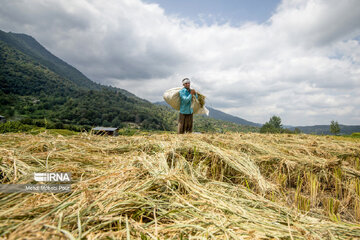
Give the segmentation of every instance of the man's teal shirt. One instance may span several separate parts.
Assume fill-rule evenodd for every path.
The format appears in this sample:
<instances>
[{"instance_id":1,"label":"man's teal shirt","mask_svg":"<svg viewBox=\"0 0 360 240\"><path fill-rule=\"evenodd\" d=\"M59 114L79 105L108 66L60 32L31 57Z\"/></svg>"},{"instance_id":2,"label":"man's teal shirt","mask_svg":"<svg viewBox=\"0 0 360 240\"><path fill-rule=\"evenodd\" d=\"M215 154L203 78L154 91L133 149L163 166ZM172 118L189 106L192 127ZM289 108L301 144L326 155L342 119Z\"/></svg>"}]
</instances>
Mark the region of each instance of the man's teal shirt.
<instances>
[{"instance_id":1,"label":"man's teal shirt","mask_svg":"<svg viewBox=\"0 0 360 240\"><path fill-rule=\"evenodd\" d=\"M191 108L192 96L188 90L184 87L179 91L180 97L180 113L185 114L191 114L193 113L193 109ZM197 92L195 95L197 99L198 97Z\"/></svg>"}]
</instances>

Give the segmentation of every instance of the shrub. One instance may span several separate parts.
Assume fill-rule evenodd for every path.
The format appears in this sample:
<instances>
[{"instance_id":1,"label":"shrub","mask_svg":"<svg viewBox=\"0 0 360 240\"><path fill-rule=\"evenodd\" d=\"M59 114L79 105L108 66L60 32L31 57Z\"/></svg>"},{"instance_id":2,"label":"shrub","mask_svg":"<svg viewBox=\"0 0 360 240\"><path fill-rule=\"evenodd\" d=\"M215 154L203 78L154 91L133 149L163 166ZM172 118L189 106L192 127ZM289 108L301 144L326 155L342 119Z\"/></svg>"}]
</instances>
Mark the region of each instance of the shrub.
<instances>
[{"instance_id":1,"label":"shrub","mask_svg":"<svg viewBox=\"0 0 360 240\"><path fill-rule=\"evenodd\" d=\"M19 121L23 124L31 125L35 125L34 124L33 120L29 118L26 118Z\"/></svg>"},{"instance_id":2,"label":"shrub","mask_svg":"<svg viewBox=\"0 0 360 240\"><path fill-rule=\"evenodd\" d=\"M360 138L360 132L355 132L357 133L352 133L351 136L352 137Z\"/></svg>"},{"instance_id":3,"label":"shrub","mask_svg":"<svg viewBox=\"0 0 360 240\"><path fill-rule=\"evenodd\" d=\"M24 124L18 121L8 121L8 122L0 124L0 133L13 132L24 132L28 131L32 129L32 126Z\"/></svg>"}]
</instances>

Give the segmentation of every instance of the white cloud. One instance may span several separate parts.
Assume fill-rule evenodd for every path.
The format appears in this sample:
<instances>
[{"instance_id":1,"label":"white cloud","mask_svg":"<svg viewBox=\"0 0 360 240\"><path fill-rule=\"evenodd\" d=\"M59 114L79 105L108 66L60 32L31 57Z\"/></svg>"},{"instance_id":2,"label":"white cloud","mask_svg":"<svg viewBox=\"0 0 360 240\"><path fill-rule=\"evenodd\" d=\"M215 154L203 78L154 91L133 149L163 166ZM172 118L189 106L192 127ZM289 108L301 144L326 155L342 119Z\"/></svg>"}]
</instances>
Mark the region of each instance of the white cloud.
<instances>
[{"instance_id":1,"label":"white cloud","mask_svg":"<svg viewBox=\"0 0 360 240\"><path fill-rule=\"evenodd\" d=\"M320 0L284 0L270 19L264 24L246 23L236 28L228 24L216 25L199 25L192 21L172 16L166 16L163 10L157 4L146 4L138 0L74 1L20 0L16 1L4 1L0 10L0 29L15 32L23 32L33 36L55 54L76 67L95 81L114 85L128 90L143 98L153 101L162 100L162 94L166 89L180 85L180 80L185 76L193 79L193 86L207 95L211 106L252 121L265 123L273 114L280 115L284 123L294 125L327 124L334 119L344 124L360 124L359 98L357 96L360 89L360 46L357 38L360 34L360 6L357 0L330 1Z\"/></svg>"},{"instance_id":2,"label":"white cloud","mask_svg":"<svg viewBox=\"0 0 360 240\"><path fill-rule=\"evenodd\" d=\"M271 18L272 27L277 31L285 33L290 39L298 44L302 44L307 47L315 45L319 47L329 44L335 41L342 40L355 35L359 34L360 26L360 6L357 0L346 0L342 1L332 0L309 0L305 1L293 0L284 0L278 8L278 12Z\"/></svg>"}]
</instances>

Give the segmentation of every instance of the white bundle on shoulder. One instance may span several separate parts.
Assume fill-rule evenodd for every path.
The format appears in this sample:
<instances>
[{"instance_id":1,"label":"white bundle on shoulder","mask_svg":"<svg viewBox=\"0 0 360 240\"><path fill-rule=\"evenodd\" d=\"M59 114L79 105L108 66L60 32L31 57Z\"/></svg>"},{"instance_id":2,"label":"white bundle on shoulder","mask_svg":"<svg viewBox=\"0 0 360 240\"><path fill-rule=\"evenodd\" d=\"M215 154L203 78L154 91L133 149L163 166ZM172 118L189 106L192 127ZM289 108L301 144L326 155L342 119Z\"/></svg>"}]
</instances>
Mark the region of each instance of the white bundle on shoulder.
<instances>
[{"instance_id":1,"label":"white bundle on shoulder","mask_svg":"<svg viewBox=\"0 0 360 240\"><path fill-rule=\"evenodd\" d=\"M181 87L176 87L178 88L173 88L166 91L165 92L163 96L164 100L172 107L176 110L180 110L180 96L179 91L183 88ZM205 96L198 92L197 91L198 96L198 100L195 96L192 97L192 101L191 108L193 109L193 113L196 114L204 114L209 115L209 111L205 106Z\"/></svg>"}]
</instances>

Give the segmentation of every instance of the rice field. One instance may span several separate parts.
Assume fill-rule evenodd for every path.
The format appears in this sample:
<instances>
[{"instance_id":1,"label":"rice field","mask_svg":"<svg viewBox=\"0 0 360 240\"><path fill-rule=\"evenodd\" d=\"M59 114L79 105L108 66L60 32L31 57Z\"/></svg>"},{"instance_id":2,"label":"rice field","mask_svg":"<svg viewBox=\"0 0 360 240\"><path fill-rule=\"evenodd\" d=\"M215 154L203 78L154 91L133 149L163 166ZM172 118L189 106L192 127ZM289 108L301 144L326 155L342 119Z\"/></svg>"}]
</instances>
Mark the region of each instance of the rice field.
<instances>
[{"instance_id":1,"label":"rice field","mask_svg":"<svg viewBox=\"0 0 360 240\"><path fill-rule=\"evenodd\" d=\"M68 193L0 193L0 239L360 239L360 140L326 136L244 133L208 134L192 134L178 135L169 133L111 137L93 135L86 133L70 136L54 135L46 132L36 135L18 133L0 134L0 180L3 184L16 183L35 183L33 172L72 172L72 191Z\"/></svg>"}]
</instances>

